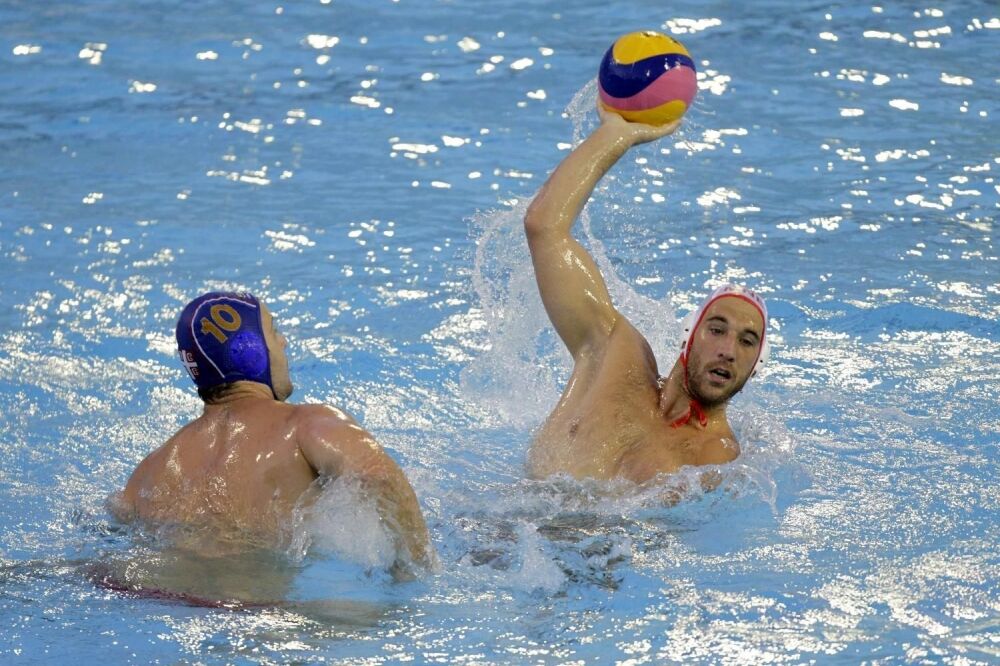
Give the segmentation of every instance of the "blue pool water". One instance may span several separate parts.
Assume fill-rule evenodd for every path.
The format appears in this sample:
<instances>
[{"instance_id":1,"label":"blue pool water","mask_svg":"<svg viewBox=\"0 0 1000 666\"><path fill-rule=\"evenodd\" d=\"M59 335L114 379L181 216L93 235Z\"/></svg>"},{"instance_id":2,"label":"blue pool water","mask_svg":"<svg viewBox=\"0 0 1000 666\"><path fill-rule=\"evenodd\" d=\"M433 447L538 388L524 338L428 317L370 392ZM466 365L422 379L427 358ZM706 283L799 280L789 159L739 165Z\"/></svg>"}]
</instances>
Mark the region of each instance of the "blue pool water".
<instances>
[{"instance_id":1,"label":"blue pool water","mask_svg":"<svg viewBox=\"0 0 1000 666\"><path fill-rule=\"evenodd\" d=\"M988 1L865 4L527 2L309 0L288 4L90 0L0 3L0 595L0 661L7 663L342 663L346 664L995 663L1000 659L1000 561L997 538L1000 419L1000 271L996 220L1000 204L1000 10ZM605 270L618 306L646 332L663 365L672 362L677 318L722 278L743 281L767 294L776 325L773 361L731 409L745 455L722 471L723 488L664 509L657 498L685 475L642 493L620 485L524 480L523 464L529 436L553 404L569 367L539 304L519 226L525 204L579 134L594 125L592 76L604 50L618 34L643 27L670 31L690 48L701 71L699 97L680 134L627 156L598 190L579 229ZM160 548L154 535L132 534L111 522L103 504L139 461L200 408L174 356L171 332L180 306L204 288L249 288L267 298L289 340L296 400L337 403L358 416L404 467L420 497L442 564L440 572L411 583L392 583L378 522L348 484L332 484L314 516L303 516L288 551L201 562ZM94 583L109 568L176 593L152 599Z\"/></svg>"}]
</instances>

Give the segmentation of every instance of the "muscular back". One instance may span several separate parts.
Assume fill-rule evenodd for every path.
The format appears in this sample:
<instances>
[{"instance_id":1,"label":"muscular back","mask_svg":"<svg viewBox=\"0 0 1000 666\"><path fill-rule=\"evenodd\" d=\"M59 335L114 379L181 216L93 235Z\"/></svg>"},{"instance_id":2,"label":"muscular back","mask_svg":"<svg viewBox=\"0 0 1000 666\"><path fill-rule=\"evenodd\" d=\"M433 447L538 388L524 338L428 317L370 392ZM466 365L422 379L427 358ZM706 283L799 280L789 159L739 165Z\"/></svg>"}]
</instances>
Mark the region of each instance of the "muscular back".
<instances>
[{"instance_id":1,"label":"muscular back","mask_svg":"<svg viewBox=\"0 0 1000 666\"><path fill-rule=\"evenodd\" d=\"M304 457L298 443L297 430L303 408L267 399L249 399L230 405L208 405L203 415L183 428L139 465L129 480L123 493L124 509L133 516L149 522L212 526L245 536L273 540L298 499L318 475Z\"/></svg>"},{"instance_id":2,"label":"muscular back","mask_svg":"<svg viewBox=\"0 0 1000 666\"><path fill-rule=\"evenodd\" d=\"M321 405L290 405L270 398L270 389L252 382L237 382L238 391L219 404L207 404L203 415L185 427L140 463L113 507L119 518L157 524L169 523L197 528L197 533L187 545L202 552L234 547L279 545L291 523L292 509L317 477L336 478L346 474L359 481L396 541L398 559L404 565L432 566L435 556L415 493L398 465L388 456L371 435L344 411Z\"/></svg>"}]
</instances>

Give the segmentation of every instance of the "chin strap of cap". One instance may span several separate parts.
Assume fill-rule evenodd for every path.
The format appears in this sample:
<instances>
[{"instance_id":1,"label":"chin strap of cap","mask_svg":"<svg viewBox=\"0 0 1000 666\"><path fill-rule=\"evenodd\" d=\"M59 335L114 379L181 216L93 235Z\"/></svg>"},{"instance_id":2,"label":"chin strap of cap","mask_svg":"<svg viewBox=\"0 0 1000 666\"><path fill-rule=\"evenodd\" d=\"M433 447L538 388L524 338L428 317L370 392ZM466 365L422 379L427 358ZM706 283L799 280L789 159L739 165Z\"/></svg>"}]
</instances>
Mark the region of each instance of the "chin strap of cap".
<instances>
[{"instance_id":1,"label":"chin strap of cap","mask_svg":"<svg viewBox=\"0 0 1000 666\"><path fill-rule=\"evenodd\" d=\"M690 422L695 416L702 427L706 427L708 423L708 418L704 408L698 400L692 397L689 402L688 410L670 424L672 428L678 428L682 427ZM682 354L680 359L684 369L683 378L685 390L689 393L687 373L687 356Z\"/></svg>"},{"instance_id":2,"label":"chin strap of cap","mask_svg":"<svg viewBox=\"0 0 1000 666\"><path fill-rule=\"evenodd\" d=\"M689 403L689 407L685 413L670 424L672 428L678 428L682 427L690 422L692 418L697 417L698 421L702 427L707 426L708 422L707 415L700 403L695 399L692 398Z\"/></svg>"}]
</instances>

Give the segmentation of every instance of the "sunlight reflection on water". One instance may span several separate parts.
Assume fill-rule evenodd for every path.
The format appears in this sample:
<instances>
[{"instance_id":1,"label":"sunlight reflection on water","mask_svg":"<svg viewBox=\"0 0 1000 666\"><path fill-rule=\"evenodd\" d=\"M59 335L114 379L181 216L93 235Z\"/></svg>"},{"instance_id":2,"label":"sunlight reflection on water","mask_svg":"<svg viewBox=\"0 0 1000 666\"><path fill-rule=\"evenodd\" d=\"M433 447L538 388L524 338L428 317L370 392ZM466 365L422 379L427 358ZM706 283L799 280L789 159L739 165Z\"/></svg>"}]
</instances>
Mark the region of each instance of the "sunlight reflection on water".
<instances>
[{"instance_id":1,"label":"sunlight reflection on water","mask_svg":"<svg viewBox=\"0 0 1000 666\"><path fill-rule=\"evenodd\" d=\"M303 3L233 8L217 1L183 9L152 1L124 12L96 1L0 7L0 140L8 167L0 176L1 325L0 576L5 660L234 663L334 659L342 663L450 662L799 663L803 661L989 663L998 659L997 555L988 534L996 512L1000 315L995 219L1000 203L996 73L989 68L1000 34L995 5L791 7L779 2L711 9L685 2L652 19L647 7L585 3ZM149 554L107 520L103 502L142 457L200 409L174 360L171 332L180 305L201 289L250 288L268 299L289 339L298 398L340 404L367 424L412 477L445 567L415 584L393 584L380 572L377 540L365 520L316 528L327 543L302 559L230 566L233 585L286 586L281 605L227 611L95 587L85 573L94 562ZM550 169L592 123L595 60L617 33L639 26L666 29L684 40L699 64L699 97L677 137L629 154L599 188L580 230L607 275L617 304L649 338L663 365L671 360L677 321L720 279L747 281L768 296L776 327L773 362L733 407L746 455L725 470L725 489L662 508L655 496L685 476L638 494L607 485L523 479L524 447L557 395L569 362L545 321L521 238L520 215Z\"/></svg>"}]
</instances>

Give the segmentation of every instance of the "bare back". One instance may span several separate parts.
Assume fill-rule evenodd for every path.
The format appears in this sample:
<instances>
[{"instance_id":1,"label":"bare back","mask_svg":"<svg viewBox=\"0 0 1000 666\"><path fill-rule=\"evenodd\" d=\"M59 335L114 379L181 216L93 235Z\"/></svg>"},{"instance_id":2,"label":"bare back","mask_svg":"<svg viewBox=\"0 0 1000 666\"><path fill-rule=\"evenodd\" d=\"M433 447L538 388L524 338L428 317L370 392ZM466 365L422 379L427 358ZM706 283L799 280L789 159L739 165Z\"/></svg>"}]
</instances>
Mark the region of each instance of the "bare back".
<instances>
[{"instance_id":1,"label":"bare back","mask_svg":"<svg viewBox=\"0 0 1000 666\"><path fill-rule=\"evenodd\" d=\"M277 546L290 529L293 509L317 478L336 478L346 475L359 481L395 539L400 563L431 566L435 556L417 498L401 469L366 430L344 411L323 405L292 405L270 398L270 388L252 382L237 382L237 391L219 404L206 404L203 415L186 426L139 464L112 508L120 519L203 528L187 546L204 553L234 548Z\"/></svg>"},{"instance_id":2,"label":"bare back","mask_svg":"<svg viewBox=\"0 0 1000 666\"><path fill-rule=\"evenodd\" d=\"M133 516L148 522L202 525L230 530L235 534L273 540L303 493L317 477L317 473L306 460L298 443L297 429L302 419L301 407L267 399L250 398L232 404L207 406L203 415L183 428L162 446L141 462L126 485L123 495L125 507Z\"/></svg>"}]
</instances>

